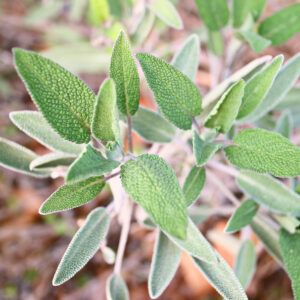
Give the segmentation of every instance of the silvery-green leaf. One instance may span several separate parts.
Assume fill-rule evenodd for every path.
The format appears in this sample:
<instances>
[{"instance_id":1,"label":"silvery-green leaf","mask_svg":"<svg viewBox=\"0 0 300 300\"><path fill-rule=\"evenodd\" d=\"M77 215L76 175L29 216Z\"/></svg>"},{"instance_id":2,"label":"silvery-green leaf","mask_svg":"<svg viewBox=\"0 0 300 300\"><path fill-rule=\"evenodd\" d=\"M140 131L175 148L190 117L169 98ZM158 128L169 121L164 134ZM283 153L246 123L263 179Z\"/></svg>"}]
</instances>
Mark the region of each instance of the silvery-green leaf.
<instances>
[{"instance_id":1,"label":"silvery-green leaf","mask_svg":"<svg viewBox=\"0 0 300 300\"><path fill-rule=\"evenodd\" d=\"M291 88L289 92L287 94L279 103L274 109L276 110L293 109L297 107L299 107L300 101L300 86L296 86L292 88Z\"/></svg>"},{"instance_id":2,"label":"silvery-green leaf","mask_svg":"<svg viewBox=\"0 0 300 300\"><path fill-rule=\"evenodd\" d=\"M189 207L188 212L188 214L190 218L193 222L195 224L198 226L199 225L209 218L212 214L213 213L212 208L206 205L196 205L198 206L193 206Z\"/></svg>"},{"instance_id":3,"label":"silvery-green leaf","mask_svg":"<svg viewBox=\"0 0 300 300\"><path fill-rule=\"evenodd\" d=\"M273 117L273 116L268 114L266 115L254 122L254 124L256 127L270 131L273 131L276 125L276 121Z\"/></svg>"},{"instance_id":4,"label":"silvery-green leaf","mask_svg":"<svg viewBox=\"0 0 300 300\"><path fill-rule=\"evenodd\" d=\"M249 30L248 31L244 30L240 30L239 32L242 36L248 43L255 52L255 53L259 53L271 44L271 41ZM240 0L236 0L238 1Z\"/></svg>"},{"instance_id":5,"label":"silvery-green leaf","mask_svg":"<svg viewBox=\"0 0 300 300\"><path fill-rule=\"evenodd\" d=\"M110 248L106 246L105 247L101 247L101 251L103 256L103 258L107 264L114 264L116 256L115 252Z\"/></svg>"},{"instance_id":6,"label":"silvery-green leaf","mask_svg":"<svg viewBox=\"0 0 300 300\"><path fill-rule=\"evenodd\" d=\"M74 155L57 152L53 152L55 153L51 153L35 158L30 164L30 170L47 168L52 168L60 166L69 166L76 158L76 156Z\"/></svg>"},{"instance_id":7,"label":"silvery-green leaf","mask_svg":"<svg viewBox=\"0 0 300 300\"><path fill-rule=\"evenodd\" d=\"M224 44L223 37L221 31L216 31L208 30L208 45L211 52L216 56L221 56L224 52Z\"/></svg>"},{"instance_id":8,"label":"silvery-green leaf","mask_svg":"<svg viewBox=\"0 0 300 300\"><path fill-rule=\"evenodd\" d=\"M112 274L108 279L106 285L106 294L107 300L129 300L129 294L128 289L124 280L123 279L120 275Z\"/></svg>"},{"instance_id":9,"label":"silvery-green leaf","mask_svg":"<svg viewBox=\"0 0 300 300\"><path fill-rule=\"evenodd\" d=\"M121 160L124 155L123 151L119 144L115 142L108 142L105 146L105 153L106 157L110 160Z\"/></svg>"},{"instance_id":10,"label":"silvery-green leaf","mask_svg":"<svg viewBox=\"0 0 300 300\"><path fill-rule=\"evenodd\" d=\"M68 280L74 276L78 271L84 267L89 260L93 257L100 247L106 236L109 228L109 217L103 208L100 207L93 210L88 216L84 224L77 232L74 236L65 253L58 267L53 279L53 285L55 286L60 285Z\"/></svg>"},{"instance_id":11,"label":"silvery-green leaf","mask_svg":"<svg viewBox=\"0 0 300 300\"><path fill-rule=\"evenodd\" d=\"M267 0L251 0L250 3L250 8L249 8L252 15L255 21L257 21L261 15L265 7Z\"/></svg>"},{"instance_id":12,"label":"silvery-green leaf","mask_svg":"<svg viewBox=\"0 0 300 300\"><path fill-rule=\"evenodd\" d=\"M233 0L232 4L233 6L233 13L232 11L233 17L233 26L235 27L239 27L243 24L247 17L249 12L251 0L242 0L244 1L237 0Z\"/></svg>"},{"instance_id":13,"label":"silvery-green leaf","mask_svg":"<svg viewBox=\"0 0 300 300\"><path fill-rule=\"evenodd\" d=\"M278 120L277 119L275 130L276 132L289 139L290 138L293 126L292 114L288 111L284 111L286 112L283 112Z\"/></svg>"},{"instance_id":14,"label":"silvery-green leaf","mask_svg":"<svg viewBox=\"0 0 300 300\"><path fill-rule=\"evenodd\" d=\"M274 214L274 218L278 223L279 225L290 233L292 234L296 232L297 227L299 227L300 226L300 222L297 218L285 215L282 215Z\"/></svg>"}]
</instances>

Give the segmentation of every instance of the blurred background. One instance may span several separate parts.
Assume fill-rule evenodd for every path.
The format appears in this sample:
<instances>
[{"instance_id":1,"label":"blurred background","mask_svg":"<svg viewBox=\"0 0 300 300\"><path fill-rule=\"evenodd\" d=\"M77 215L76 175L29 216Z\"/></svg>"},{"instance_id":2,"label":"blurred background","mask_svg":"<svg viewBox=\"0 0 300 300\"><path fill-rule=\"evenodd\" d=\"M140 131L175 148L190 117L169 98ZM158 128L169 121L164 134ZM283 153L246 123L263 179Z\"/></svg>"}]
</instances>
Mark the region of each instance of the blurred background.
<instances>
[{"instance_id":1,"label":"blurred background","mask_svg":"<svg viewBox=\"0 0 300 300\"><path fill-rule=\"evenodd\" d=\"M146 51L170 61L191 33L197 33L201 41L201 51L196 83L204 95L215 82L218 70L210 69L212 59L206 50L206 40L194 0L173 1L183 21L184 29L180 30L172 29L157 18L152 17L144 13L145 0L103 0L99 1L87 0L0 0L0 136L10 139L31 149L41 155L46 154L48 150L18 130L9 120L9 112L17 110L36 110L13 66L12 47L18 47L39 52L57 62L84 80L96 94L102 81L107 75L113 43L117 35L122 28L130 35L134 51ZM0 168L0 299L20 299L24 300L57 299L69 300L86 299L105 299L105 283L112 270L111 266L104 261L100 250L95 256L73 279L59 287L53 287L51 283L54 272L70 240L90 210L94 207L108 203L111 199L111 193L107 188L93 201L83 206L64 213L45 216L38 215L38 210L42 202L63 183L63 179L36 179ZM155 237L155 233L133 223L131 229L123 267L123 275L129 287L131 300L148 299L147 280ZM289 279L274 260L261 248L258 259L258 266L252 282L248 289L249 299L282 300L292 299ZM186 300L206 300L221 299L193 265L188 256L183 256L178 272L167 290L159 299ZM202 224L201 228L228 262L233 265L238 248L237 244L239 237L224 235L223 231L228 216L212 216ZM283 46L266 48L259 56L269 54L273 56L283 53L286 60L300 51L300 35L298 34ZM284 7L299 1L291 0L268 0L263 18ZM116 251L119 238L120 228L117 222L113 221L106 245ZM209 200L213 198L226 202L225 196L207 183L201 197ZM154 106L151 94L143 81L141 87L141 104L148 107ZM258 56L249 48L241 56L235 69L239 68ZM134 140L137 152L149 146L135 135ZM229 187L236 189L232 179L227 177L221 179ZM222 62L222 58L214 58L216 69ZM147 26L140 22L146 18L152 18ZM225 41L231 37L225 31Z\"/></svg>"}]
</instances>

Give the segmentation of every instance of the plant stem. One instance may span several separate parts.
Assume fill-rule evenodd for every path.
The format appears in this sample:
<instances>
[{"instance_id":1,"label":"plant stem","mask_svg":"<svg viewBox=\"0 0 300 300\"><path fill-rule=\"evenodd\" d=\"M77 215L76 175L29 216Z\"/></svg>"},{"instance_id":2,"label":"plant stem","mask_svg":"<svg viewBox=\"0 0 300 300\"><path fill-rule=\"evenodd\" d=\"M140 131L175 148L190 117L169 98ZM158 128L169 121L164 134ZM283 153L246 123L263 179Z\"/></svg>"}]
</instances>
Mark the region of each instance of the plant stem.
<instances>
[{"instance_id":1,"label":"plant stem","mask_svg":"<svg viewBox=\"0 0 300 300\"><path fill-rule=\"evenodd\" d=\"M127 126L128 142L128 147L130 152L133 153L133 147L132 132L132 128L131 117L128 113L127 116Z\"/></svg>"},{"instance_id":2,"label":"plant stem","mask_svg":"<svg viewBox=\"0 0 300 300\"><path fill-rule=\"evenodd\" d=\"M100 181L98 182L107 181L112 178L119 175L120 173L120 171L119 171L115 173L113 173L107 176L102 179L98 180Z\"/></svg>"},{"instance_id":3,"label":"plant stem","mask_svg":"<svg viewBox=\"0 0 300 300\"><path fill-rule=\"evenodd\" d=\"M216 169L223 172L235 177L238 176L239 172L236 170L230 167L220 163L213 161L211 161L207 163L208 166L214 169Z\"/></svg>"},{"instance_id":4,"label":"plant stem","mask_svg":"<svg viewBox=\"0 0 300 300\"><path fill-rule=\"evenodd\" d=\"M199 134L200 132L200 126L195 118L193 116L192 121L192 122L196 129Z\"/></svg>"}]
</instances>

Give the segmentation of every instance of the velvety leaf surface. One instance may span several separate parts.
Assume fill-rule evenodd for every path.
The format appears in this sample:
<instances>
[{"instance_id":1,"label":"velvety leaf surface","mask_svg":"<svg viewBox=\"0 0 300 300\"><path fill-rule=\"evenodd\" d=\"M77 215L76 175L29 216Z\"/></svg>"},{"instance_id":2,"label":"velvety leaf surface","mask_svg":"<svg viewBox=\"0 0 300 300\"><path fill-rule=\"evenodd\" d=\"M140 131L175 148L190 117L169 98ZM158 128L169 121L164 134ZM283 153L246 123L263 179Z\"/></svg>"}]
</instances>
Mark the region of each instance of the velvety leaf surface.
<instances>
[{"instance_id":1,"label":"velvety leaf surface","mask_svg":"<svg viewBox=\"0 0 300 300\"><path fill-rule=\"evenodd\" d=\"M286 112L283 112L278 120L277 119L275 130L276 132L289 139L290 138L293 126L292 114L288 111L284 111ZM300 105L300 100L299 103Z\"/></svg>"},{"instance_id":2,"label":"velvety leaf surface","mask_svg":"<svg viewBox=\"0 0 300 300\"><path fill-rule=\"evenodd\" d=\"M62 153L58 152L53 152L55 153L51 153L35 158L30 164L30 168L31 170L35 169L50 168L54 168L60 166L69 166L76 158L76 156L69 154Z\"/></svg>"},{"instance_id":3,"label":"velvety leaf surface","mask_svg":"<svg viewBox=\"0 0 300 300\"><path fill-rule=\"evenodd\" d=\"M255 53L259 53L271 44L271 41L249 30L240 30L239 32L248 43L255 52ZM236 0L238 1L240 0Z\"/></svg>"},{"instance_id":4,"label":"velvety leaf surface","mask_svg":"<svg viewBox=\"0 0 300 300\"><path fill-rule=\"evenodd\" d=\"M125 282L121 276L114 274L108 278L106 285L106 294L107 300L129 300L129 294L127 286Z\"/></svg>"},{"instance_id":5,"label":"velvety leaf surface","mask_svg":"<svg viewBox=\"0 0 300 300\"><path fill-rule=\"evenodd\" d=\"M242 1L238 0L233 0L232 4L233 6L233 26L235 27L239 27L243 24L247 17L249 12L251 0L246 0Z\"/></svg>"}]
</instances>

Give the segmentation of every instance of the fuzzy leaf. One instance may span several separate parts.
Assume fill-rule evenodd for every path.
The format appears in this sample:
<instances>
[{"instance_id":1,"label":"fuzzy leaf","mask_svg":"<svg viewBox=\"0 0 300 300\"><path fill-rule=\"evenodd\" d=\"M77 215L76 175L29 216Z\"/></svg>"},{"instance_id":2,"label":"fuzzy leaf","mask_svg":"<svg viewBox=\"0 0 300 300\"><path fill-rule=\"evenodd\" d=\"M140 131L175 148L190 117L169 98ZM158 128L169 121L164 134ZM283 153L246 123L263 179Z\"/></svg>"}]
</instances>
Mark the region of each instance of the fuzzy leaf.
<instances>
[{"instance_id":1,"label":"fuzzy leaf","mask_svg":"<svg viewBox=\"0 0 300 300\"><path fill-rule=\"evenodd\" d=\"M230 233L235 232L248 225L251 221L257 212L259 207L255 202L251 200L247 200L240 205L231 217L228 222L225 229L225 232Z\"/></svg>"},{"instance_id":2,"label":"fuzzy leaf","mask_svg":"<svg viewBox=\"0 0 300 300\"><path fill-rule=\"evenodd\" d=\"M154 94L155 99L163 114L166 118L178 127L182 129L187 130L191 128L192 122L191 118L200 114L201 110L201 100L202 98L197 87L192 83L188 77L169 64L160 59L145 53L138 53L137 57L141 65L149 85Z\"/></svg>"},{"instance_id":3,"label":"fuzzy leaf","mask_svg":"<svg viewBox=\"0 0 300 300\"><path fill-rule=\"evenodd\" d=\"M243 24L247 17L249 12L250 6L250 2L253 0L246 0L242 1L238 0L233 0L232 5L233 3L233 26L235 27L239 27Z\"/></svg>"},{"instance_id":4,"label":"fuzzy leaf","mask_svg":"<svg viewBox=\"0 0 300 300\"><path fill-rule=\"evenodd\" d=\"M244 129L237 134L234 140L234 145L225 148L226 155L232 164L242 169L253 170L262 173L270 173L278 177L292 177L300 175L300 149L294 145L287 139L278 134L260 129Z\"/></svg>"},{"instance_id":5,"label":"fuzzy leaf","mask_svg":"<svg viewBox=\"0 0 300 300\"><path fill-rule=\"evenodd\" d=\"M123 114L128 115L126 114L134 115L138 109L140 96L139 82L139 78L138 73L135 62L133 56L131 52L130 44L125 34L122 30L119 34L114 46L113 51L111 58L110 71L110 77L114 80L116 85L117 99L117 104L119 109Z\"/></svg>"},{"instance_id":6,"label":"fuzzy leaf","mask_svg":"<svg viewBox=\"0 0 300 300\"><path fill-rule=\"evenodd\" d=\"M205 205L196 205L198 206L193 206L189 207L188 212L188 214L193 223L197 225L197 226L201 224L206 220L212 215L212 210L209 206Z\"/></svg>"},{"instance_id":7,"label":"fuzzy leaf","mask_svg":"<svg viewBox=\"0 0 300 300\"><path fill-rule=\"evenodd\" d=\"M108 232L110 222L109 217L104 208L99 207L93 210L88 216L84 224L77 232L74 236L65 253L60 263L54 276L53 283L54 287L60 285L68 280L74 276L77 272L83 268L86 264L95 254L98 251Z\"/></svg>"},{"instance_id":8,"label":"fuzzy leaf","mask_svg":"<svg viewBox=\"0 0 300 300\"><path fill-rule=\"evenodd\" d=\"M85 180L89 178L103 175L110 172L119 166L119 162L105 159L100 152L95 149L90 145L87 145L85 149L82 153L73 163L70 167L66 176L66 182L69 184L73 184L80 181Z\"/></svg>"},{"instance_id":9,"label":"fuzzy leaf","mask_svg":"<svg viewBox=\"0 0 300 300\"><path fill-rule=\"evenodd\" d=\"M187 221L187 213L185 205L185 201L183 193L180 187L174 171L163 159L155 155L144 154L134 160L130 160L121 166L121 179L124 188L131 198L145 209L157 224L166 232L181 239L185 239L186 235Z\"/></svg>"},{"instance_id":10,"label":"fuzzy leaf","mask_svg":"<svg viewBox=\"0 0 300 300\"><path fill-rule=\"evenodd\" d=\"M68 154L66 154L58 152L53 152L55 153L51 153L35 158L30 164L30 169L32 170L37 169L50 168L54 168L60 166L69 166L76 158L76 156Z\"/></svg>"},{"instance_id":11,"label":"fuzzy leaf","mask_svg":"<svg viewBox=\"0 0 300 300\"><path fill-rule=\"evenodd\" d=\"M255 52L255 53L259 53L271 44L271 41L249 30L240 30L239 32L242 36L248 43ZM238 1L240 0L236 0Z\"/></svg>"},{"instance_id":12,"label":"fuzzy leaf","mask_svg":"<svg viewBox=\"0 0 300 300\"><path fill-rule=\"evenodd\" d=\"M64 138L77 143L86 143L90 141L90 127L92 119L93 109L95 98L94 93L88 88L86 84L74 75L70 73L60 66L52 61L43 57L36 53L14 48L14 56L16 67L35 103L51 126Z\"/></svg>"},{"instance_id":13,"label":"fuzzy leaf","mask_svg":"<svg viewBox=\"0 0 300 300\"><path fill-rule=\"evenodd\" d=\"M252 15L254 19L254 21L257 21L261 15L265 7L266 3L267 0L251 0L250 3L250 8L249 8Z\"/></svg>"},{"instance_id":14,"label":"fuzzy leaf","mask_svg":"<svg viewBox=\"0 0 300 300\"><path fill-rule=\"evenodd\" d=\"M292 114L288 111L284 111L286 112L283 112L278 120L277 119L275 130L276 132L289 139L291 135L293 125Z\"/></svg>"},{"instance_id":15,"label":"fuzzy leaf","mask_svg":"<svg viewBox=\"0 0 300 300\"><path fill-rule=\"evenodd\" d=\"M48 214L67 210L83 205L92 200L100 193L106 183L99 181L104 177L93 177L75 184L68 185L66 184L62 186L55 192L44 202L40 208L39 213L42 214Z\"/></svg>"},{"instance_id":16,"label":"fuzzy leaf","mask_svg":"<svg viewBox=\"0 0 300 300\"><path fill-rule=\"evenodd\" d=\"M114 274L108 278L106 285L106 294L107 300L129 300L129 294L128 289L125 282L121 276Z\"/></svg>"},{"instance_id":17,"label":"fuzzy leaf","mask_svg":"<svg viewBox=\"0 0 300 300\"><path fill-rule=\"evenodd\" d=\"M224 52L224 44L223 37L221 31L216 31L208 30L208 45L211 52L216 56L221 56Z\"/></svg>"}]
</instances>

